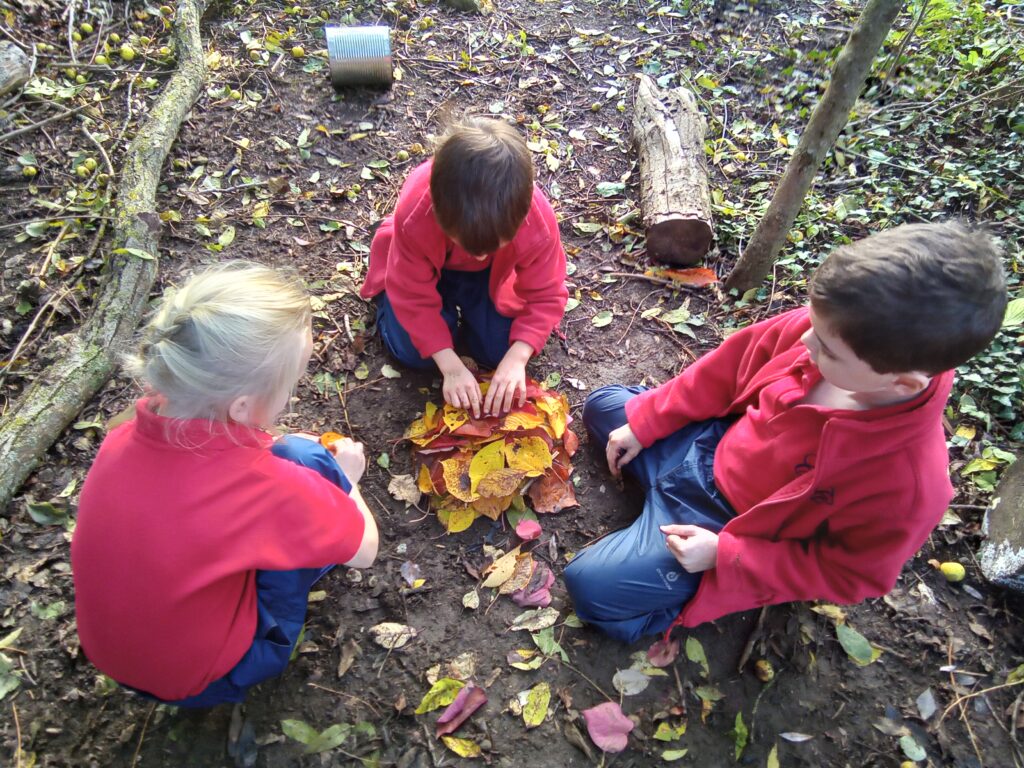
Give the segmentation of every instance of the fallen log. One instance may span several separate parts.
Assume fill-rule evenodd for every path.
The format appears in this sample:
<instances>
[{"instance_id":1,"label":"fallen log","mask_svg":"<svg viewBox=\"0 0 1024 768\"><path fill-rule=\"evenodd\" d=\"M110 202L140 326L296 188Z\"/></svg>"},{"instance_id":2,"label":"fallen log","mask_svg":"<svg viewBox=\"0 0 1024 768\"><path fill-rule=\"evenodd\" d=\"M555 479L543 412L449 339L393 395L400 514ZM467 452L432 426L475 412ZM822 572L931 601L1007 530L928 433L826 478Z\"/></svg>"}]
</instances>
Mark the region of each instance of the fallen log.
<instances>
[{"instance_id":1,"label":"fallen log","mask_svg":"<svg viewBox=\"0 0 1024 768\"><path fill-rule=\"evenodd\" d=\"M704 140L707 128L706 121L698 110L694 96L684 88L661 91L649 76L643 75L640 79L634 107L633 136L640 162L641 209L646 230L647 251L652 258L669 263L688 266L698 263L710 248L713 238L711 204L704 151Z\"/></svg>"},{"instance_id":2,"label":"fallen log","mask_svg":"<svg viewBox=\"0 0 1024 768\"><path fill-rule=\"evenodd\" d=\"M125 351L147 307L149 297L158 272L157 248L161 229L154 200L163 164L184 120L202 90L206 69L198 25L209 0L179 0L173 25L179 64L125 153L114 217L112 248L92 314L77 334L61 339L59 357L38 375L0 420L0 510L5 509L25 479L41 462L43 454L115 371L121 354Z\"/></svg>"}]
</instances>

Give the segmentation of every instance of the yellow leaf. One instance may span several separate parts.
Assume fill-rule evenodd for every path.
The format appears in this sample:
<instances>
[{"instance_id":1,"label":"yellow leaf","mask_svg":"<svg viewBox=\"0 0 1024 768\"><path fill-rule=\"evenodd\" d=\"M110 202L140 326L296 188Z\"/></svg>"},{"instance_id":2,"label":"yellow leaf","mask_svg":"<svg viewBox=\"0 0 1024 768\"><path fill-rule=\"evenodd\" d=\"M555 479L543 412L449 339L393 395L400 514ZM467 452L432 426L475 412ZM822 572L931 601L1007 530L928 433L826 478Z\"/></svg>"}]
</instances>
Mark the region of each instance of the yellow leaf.
<instances>
[{"instance_id":1,"label":"yellow leaf","mask_svg":"<svg viewBox=\"0 0 1024 768\"><path fill-rule=\"evenodd\" d=\"M432 401L425 404L425 410L423 420L429 430L433 430L437 425L437 419L438 407Z\"/></svg>"},{"instance_id":2,"label":"yellow leaf","mask_svg":"<svg viewBox=\"0 0 1024 768\"><path fill-rule=\"evenodd\" d=\"M468 459L461 457L459 458L446 459L441 462L447 491L450 495L464 502L472 502L478 499L479 495L472 491L469 470L470 463Z\"/></svg>"},{"instance_id":3,"label":"yellow leaf","mask_svg":"<svg viewBox=\"0 0 1024 768\"><path fill-rule=\"evenodd\" d=\"M550 685L546 682L542 682L533 687L530 691L522 715L527 728L532 728L541 724L546 717L551 697Z\"/></svg>"},{"instance_id":4,"label":"yellow leaf","mask_svg":"<svg viewBox=\"0 0 1024 768\"><path fill-rule=\"evenodd\" d=\"M457 507L440 509L437 513L438 518L448 533L457 533L465 530L469 528L479 514L472 507L461 505Z\"/></svg>"},{"instance_id":5,"label":"yellow leaf","mask_svg":"<svg viewBox=\"0 0 1024 768\"><path fill-rule=\"evenodd\" d=\"M567 418L569 410L568 402L563 394L554 393L546 397L539 398L534 402L537 408L548 415L548 420L554 432L555 438L561 438L567 424Z\"/></svg>"},{"instance_id":6,"label":"yellow leaf","mask_svg":"<svg viewBox=\"0 0 1024 768\"><path fill-rule=\"evenodd\" d=\"M493 472L481 479L476 491L481 497L502 498L515 495L522 481L526 476L524 470L504 468ZM499 441L498 445L503 445Z\"/></svg>"},{"instance_id":7,"label":"yellow leaf","mask_svg":"<svg viewBox=\"0 0 1024 768\"><path fill-rule=\"evenodd\" d=\"M514 549L503 555L495 561L484 570L484 575L487 577L481 586L488 588L494 588L499 587L512 576L517 562L517 558L520 553L521 545L517 545Z\"/></svg>"},{"instance_id":8,"label":"yellow leaf","mask_svg":"<svg viewBox=\"0 0 1024 768\"><path fill-rule=\"evenodd\" d=\"M956 436L963 438L969 441L974 439L976 432L975 426L964 424L959 426L956 431Z\"/></svg>"},{"instance_id":9,"label":"yellow leaf","mask_svg":"<svg viewBox=\"0 0 1024 768\"><path fill-rule=\"evenodd\" d=\"M470 758L480 757L482 753L481 747L473 740L444 735L441 739L447 747L461 757Z\"/></svg>"},{"instance_id":10,"label":"yellow leaf","mask_svg":"<svg viewBox=\"0 0 1024 768\"><path fill-rule=\"evenodd\" d=\"M469 475L471 483L471 493L477 493L480 481L491 473L504 468L505 461L503 441L498 440L478 450L471 460L469 468Z\"/></svg>"},{"instance_id":11,"label":"yellow leaf","mask_svg":"<svg viewBox=\"0 0 1024 768\"><path fill-rule=\"evenodd\" d=\"M413 421L406 430L403 436L406 439L414 440L421 438L431 430L423 418L420 418Z\"/></svg>"},{"instance_id":12,"label":"yellow leaf","mask_svg":"<svg viewBox=\"0 0 1024 768\"><path fill-rule=\"evenodd\" d=\"M414 714L424 714L442 706L446 706L452 703L461 689L465 686L465 682L449 677L438 679L424 697Z\"/></svg>"},{"instance_id":13,"label":"yellow leaf","mask_svg":"<svg viewBox=\"0 0 1024 768\"><path fill-rule=\"evenodd\" d=\"M817 605L811 606L811 610L819 614L831 619L838 624L844 623L846 619L846 613L838 606L826 603L822 603Z\"/></svg>"},{"instance_id":14,"label":"yellow leaf","mask_svg":"<svg viewBox=\"0 0 1024 768\"><path fill-rule=\"evenodd\" d=\"M780 762L778 756L778 745L774 744L767 758L766 768L780 768Z\"/></svg>"},{"instance_id":15,"label":"yellow leaf","mask_svg":"<svg viewBox=\"0 0 1024 768\"><path fill-rule=\"evenodd\" d=\"M525 471L528 476L538 476L552 466L552 456L546 442L540 437L525 437L505 444L505 454L510 468Z\"/></svg>"},{"instance_id":16,"label":"yellow leaf","mask_svg":"<svg viewBox=\"0 0 1024 768\"><path fill-rule=\"evenodd\" d=\"M531 553L524 553L518 557L515 566L512 576L499 587L499 594L506 595L528 586L533 573L535 565Z\"/></svg>"},{"instance_id":17,"label":"yellow leaf","mask_svg":"<svg viewBox=\"0 0 1024 768\"><path fill-rule=\"evenodd\" d=\"M546 420L544 415L539 413L533 414L522 412L514 412L508 414L505 418L501 426L502 431L528 430L542 426Z\"/></svg>"},{"instance_id":18,"label":"yellow leaf","mask_svg":"<svg viewBox=\"0 0 1024 768\"><path fill-rule=\"evenodd\" d=\"M471 507L479 514L495 521L510 507L515 497L514 493L503 497L483 497L471 503Z\"/></svg>"},{"instance_id":19,"label":"yellow leaf","mask_svg":"<svg viewBox=\"0 0 1024 768\"><path fill-rule=\"evenodd\" d=\"M443 413L442 418L449 431L453 431L467 422L469 418L469 413L464 409L454 407L446 403L443 409Z\"/></svg>"},{"instance_id":20,"label":"yellow leaf","mask_svg":"<svg viewBox=\"0 0 1024 768\"><path fill-rule=\"evenodd\" d=\"M437 494L430 477L430 473L426 465L421 465L417 480L418 487L422 493L431 494Z\"/></svg>"}]
</instances>

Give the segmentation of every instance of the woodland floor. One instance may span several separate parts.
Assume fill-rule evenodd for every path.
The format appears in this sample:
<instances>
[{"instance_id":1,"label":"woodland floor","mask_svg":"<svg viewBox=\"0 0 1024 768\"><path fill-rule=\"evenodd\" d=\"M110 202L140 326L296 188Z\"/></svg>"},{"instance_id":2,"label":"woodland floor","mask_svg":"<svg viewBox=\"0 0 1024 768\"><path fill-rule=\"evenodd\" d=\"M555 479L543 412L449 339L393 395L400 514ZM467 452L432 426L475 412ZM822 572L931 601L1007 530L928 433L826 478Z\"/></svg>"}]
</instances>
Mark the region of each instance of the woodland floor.
<instances>
[{"instance_id":1,"label":"woodland floor","mask_svg":"<svg viewBox=\"0 0 1024 768\"><path fill-rule=\"evenodd\" d=\"M598 765L601 753L589 742L577 712L615 696L612 675L632 665L632 653L590 629L559 625L555 634L570 659L551 658L534 672L512 669L505 658L514 649L532 646L526 633L508 630L519 609L505 597L476 610L463 608L462 596L476 586L464 563L478 561L484 544L508 549L515 535L481 517L467 532L446 536L435 517L390 498L390 476L414 471L407 444L397 441L428 399L439 400L437 376L401 371L401 379L380 374L388 360L372 335L370 308L356 296L370 240L369 226L391 210L404 174L419 161L445 112L473 108L513 119L534 143L539 179L562 217L562 237L575 271L568 277L578 304L529 370L538 381L557 373L576 414L589 391L612 382L658 384L717 343L723 330L792 306L801 299L797 287L752 302L726 302L716 287L674 290L641 277L647 265L633 212L637 196L636 160L628 145L633 76L659 49L663 68L714 69L713 54L724 41L744 41L738 50L785 80L779 62L766 52L779 35L832 49L850 27L849 11L825 3L720 3L718 7L660 13L640 2L508 2L491 16L468 16L431 3L375 4L351 9L356 21L395 27L395 62L402 75L389 92L331 89L321 58L289 54L298 41L310 55L324 47L321 28L307 18L324 7L339 22L337 5L309 2L297 16L272 3L216 6L203 21L203 38L212 58L207 88L172 149L158 210L167 212L160 253L160 289L205 263L241 257L300 270L317 298L316 353L285 427L311 431L339 430L365 442L371 460L364 485L383 537L377 565L360 573L337 569L319 587L327 594L312 604L300 653L284 675L249 695L244 717L254 727L258 766L453 765L462 760L431 733L437 713L412 713L429 687L428 669L456 659L486 686L489 702L459 733L483 745L488 762L500 766ZM707 672L684 657L621 707L637 723L624 753L605 756L609 766L661 765L664 749L687 748L677 765L736 764L736 715L741 714L750 738L738 762L763 767L775 747L779 766L899 766L907 734L928 752L919 765L1008 766L1022 764L1014 724L1019 688L1001 688L950 707L959 696L1004 683L1008 672L1024 661L1019 604L984 583L972 561L981 512L974 492L960 491L960 520L939 528L887 597L845 609L849 623L883 651L876 663L858 667L838 643L833 620L800 603L725 618L691 633L707 652ZM153 705L106 682L79 653L68 552L71 525L38 525L27 513L27 504L51 499L70 505L103 436L98 426L138 395L128 378L115 378L57 443L0 521L0 637L23 630L7 652L21 683L0 704L0 761L23 766L226 766L231 707L191 713ZM618 490L586 441L574 460L579 506L542 519L546 535L535 555L550 558L557 575L567 555L601 534L626 524L640 511L636 489ZM3 222L24 220L23 199L70 185L68 165L88 149L72 120L19 138L14 149L39 156L43 173L0 190ZM46 249L1 230L3 317L0 349L8 356L33 315L11 311L21 281L31 279ZM302 720L319 731L338 723L369 723L335 750L303 756L303 746L282 733L282 720ZM75 296L63 304L47 333L72 330L87 309L100 262L94 253L67 270L78 269ZM547 721L529 732L507 702L543 679L555 692ZM15 33L64 48L38 65L54 79L66 57L63 23L23 18ZM111 134L139 116L142 90L111 89L103 116ZM416 627L418 637L400 650L378 648L366 632L370 626L389 620ZM705 321L692 339L642 311L683 304ZM735 110L768 125L777 117L759 100L756 82L737 82ZM45 337L3 383L4 400L12 398L37 369ZM253 63L244 42L295 28L282 50ZM676 743L653 740L657 720L671 712L689 728ZM969 567L963 584L949 585L927 560L959 560ZM399 569L407 560L421 568L426 589L408 594ZM697 686L715 685L723 696L703 719ZM84 255L91 231L56 250L56 259ZM769 659L777 677L766 686L753 673L753 660ZM707 264L724 276L736 252L715 250ZM157 90L172 65L146 59ZM765 158L760 178L774 178L786 158ZM559 579L553 605L567 616L572 609ZM161 45L162 22L151 14L142 26ZM712 166L712 186L743 168ZM119 8L108 31L132 32ZM361 651L339 679L344 648ZM605 309L614 314L609 326L591 319ZM930 690L939 711L921 711ZM626 184L620 195L599 182ZM737 668L749 639L750 662Z\"/></svg>"}]
</instances>

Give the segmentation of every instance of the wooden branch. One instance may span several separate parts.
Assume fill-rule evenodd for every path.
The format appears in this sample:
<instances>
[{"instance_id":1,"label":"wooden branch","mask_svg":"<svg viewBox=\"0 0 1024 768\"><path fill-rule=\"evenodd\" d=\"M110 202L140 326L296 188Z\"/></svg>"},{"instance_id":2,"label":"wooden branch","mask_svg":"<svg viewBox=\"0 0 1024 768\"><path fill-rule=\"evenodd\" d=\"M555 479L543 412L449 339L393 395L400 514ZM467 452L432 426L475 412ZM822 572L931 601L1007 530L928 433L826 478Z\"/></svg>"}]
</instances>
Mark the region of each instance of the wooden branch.
<instances>
[{"instance_id":1,"label":"wooden branch","mask_svg":"<svg viewBox=\"0 0 1024 768\"><path fill-rule=\"evenodd\" d=\"M174 23L178 66L126 152L114 219L113 250L127 248L152 254L152 260L125 253L109 255L103 282L91 316L78 333L63 341L59 357L40 374L0 420L0 510L5 508L26 478L39 465L46 450L114 372L120 355L125 351L145 311L158 269L157 253L160 225L154 200L162 166L184 120L202 90L206 71L199 26L209 0L179 0Z\"/></svg>"},{"instance_id":2,"label":"wooden branch","mask_svg":"<svg viewBox=\"0 0 1024 768\"><path fill-rule=\"evenodd\" d=\"M849 114L861 91L873 61L903 4L902 0L868 0L858 21L837 60L829 85L813 113L764 216L758 224L746 248L726 282L726 289L736 289L741 293L760 284L770 270L800 209L822 161L847 122Z\"/></svg>"},{"instance_id":3,"label":"wooden branch","mask_svg":"<svg viewBox=\"0 0 1024 768\"><path fill-rule=\"evenodd\" d=\"M641 208L646 229L646 249L653 258L674 264L689 266L698 263L709 250L713 237L711 206L704 149L707 122L698 110L695 97L683 87L662 91L648 75L641 75L634 109L633 136L639 155L641 190Z\"/></svg>"}]
</instances>

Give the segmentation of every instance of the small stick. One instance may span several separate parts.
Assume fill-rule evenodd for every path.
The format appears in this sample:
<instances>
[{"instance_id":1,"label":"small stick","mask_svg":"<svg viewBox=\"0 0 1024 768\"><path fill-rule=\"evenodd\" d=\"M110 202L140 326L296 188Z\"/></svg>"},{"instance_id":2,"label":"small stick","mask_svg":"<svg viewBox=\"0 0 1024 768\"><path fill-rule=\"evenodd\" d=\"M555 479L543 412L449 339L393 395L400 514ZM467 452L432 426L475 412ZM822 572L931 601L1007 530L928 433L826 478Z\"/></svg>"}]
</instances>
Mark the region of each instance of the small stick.
<instances>
[{"instance_id":1,"label":"small stick","mask_svg":"<svg viewBox=\"0 0 1024 768\"><path fill-rule=\"evenodd\" d=\"M16 768L20 768L21 764L21 734L19 718L16 707L13 700L11 704L16 733L16 750L15 754L16 758Z\"/></svg>"},{"instance_id":2,"label":"small stick","mask_svg":"<svg viewBox=\"0 0 1024 768\"><path fill-rule=\"evenodd\" d=\"M13 138L40 128L48 124L81 111L93 105L89 104L84 104L37 122L9 132L0 136L0 145Z\"/></svg>"},{"instance_id":3,"label":"small stick","mask_svg":"<svg viewBox=\"0 0 1024 768\"><path fill-rule=\"evenodd\" d=\"M147 714L133 758L131 764L132 768L136 766L141 750L148 723L157 705L157 702L153 702Z\"/></svg>"},{"instance_id":4,"label":"small stick","mask_svg":"<svg viewBox=\"0 0 1024 768\"><path fill-rule=\"evenodd\" d=\"M359 702L367 707L377 715L380 716L381 712L371 703L357 696L314 683L311 682L306 685L337 695L347 697Z\"/></svg>"},{"instance_id":5,"label":"small stick","mask_svg":"<svg viewBox=\"0 0 1024 768\"><path fill-rule=\"evenodd\" d=\"M760 638L768 609L767 605L762 607L761 611L754 629L751 633L740 657L737 666L737 672L742 673L744 667L749 660L756 642Z\"/></svg>"}]
</instances>

